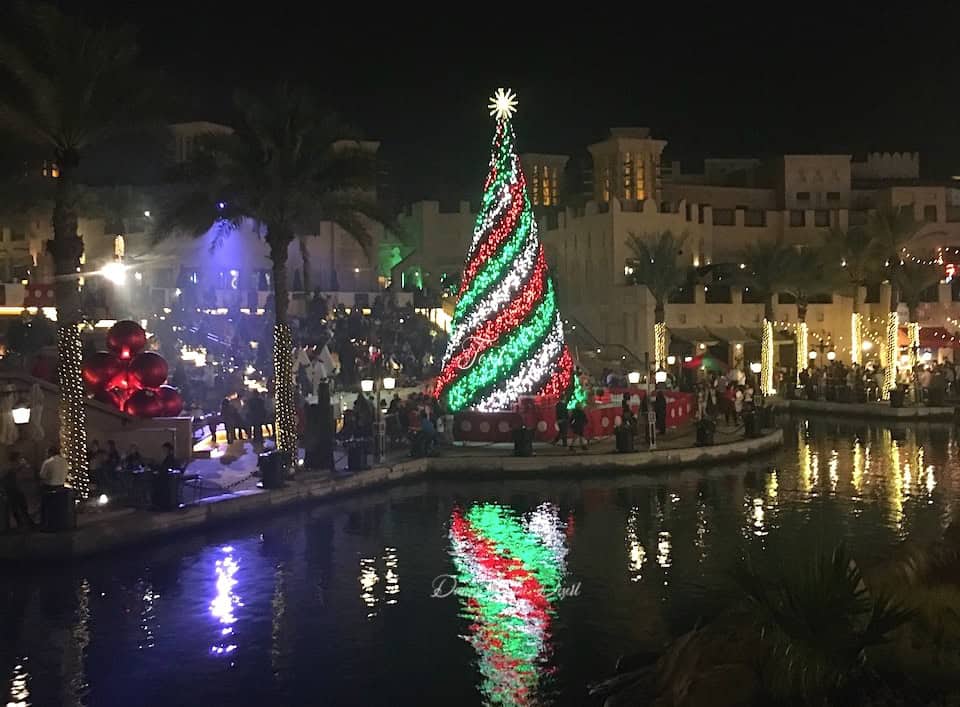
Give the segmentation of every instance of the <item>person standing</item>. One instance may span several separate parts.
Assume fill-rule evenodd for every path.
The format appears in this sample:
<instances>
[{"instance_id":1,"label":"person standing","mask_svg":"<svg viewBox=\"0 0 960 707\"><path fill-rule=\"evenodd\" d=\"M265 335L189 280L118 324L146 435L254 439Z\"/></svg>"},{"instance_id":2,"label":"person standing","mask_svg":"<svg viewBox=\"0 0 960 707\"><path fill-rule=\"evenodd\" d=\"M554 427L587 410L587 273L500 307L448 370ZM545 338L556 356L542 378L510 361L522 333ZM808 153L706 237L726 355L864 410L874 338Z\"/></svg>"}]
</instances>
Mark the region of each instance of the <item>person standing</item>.
<instances>
[{"instance_id":1,"label":"person standing","mask_svg":"<svg viewBox=\"0 0 960 707\"><path fill-rule=\"evenodd\" d=\"M27 466L23 457L18 451L11 451L9 457L10 465L4 475L0 484L0 490L7 498L7 511L17 523L18 529L31 528L35 526L33 519L29 515L26 496L19 484L19 477Z\"/></svg>"},{"instance_id":2,"label":"person standing","mask_svg":"<svg viewBox=\"0 0 960 707\"><path fill-rule=\"evenodd\" d=\"M565 398L561 395L556 404L555 410L557 429L557 434L553 442L554 445L561 441L563 447L567 448L567 438L569 423L569 417L568 404Z\"/></svg>"},{"instance_id":3,"label":"person standing","mask_svg":"<svg viewBox=\"0 0 960 707\"><path fill-rule=\"evenodd\" d=\"M225 396L221 402L220 411L221 420L226 433L227 444L232 444L235 439L235 432L234 419L235 415L233 406L229 396Z\"/></svg>"},{"instance_id":4,"label":"person standing","mask_svg":"<svg viewBox=\"0 0 960 707\"><path fill-rule=\"evenodd\" d=\"M253 390L247 404L247 421L251 428L252 438L255 443L262 443L263 439L262 428L266 421L266 405L258 390Z\"/></svg>"},{"instance_id":5,"label":"person standing","mask_svg":"<svg viewBox=\"0 0 960 707\"><path fill-rule=\"evenodd\" d=\"M66 481L69 469L69 465L66 459L61 455L59 446L55 445L49 448L48 453L48 457L41 466L38 476L41 481L43 491L50 491L62 489Z\"/></svg>"},{"instance_id":6,"label":"person standing","mask_svg":"<svg viewBox=\"0 0 960 707\"><path fill-rule=\"evenodd\" d=\"M662 390L658 391L654 402L654 408L656 421L656 425L658 434L665 434L666 430L666 424L667 402Z\"/></svg>"},{"instance_id":7,"label":"person standing","mask_svg":"<svg viewBox=\"0 0 960 707\"><path fill-rule=\"evenodd\" d=\"M573 435L570 443L571 449L575 449L578 439L582 450L588 450L588 442L585 437L585 430L587 423L587 418L581 404L578 401L570 417L570 425Z\"/></svg>"}]
</instances>

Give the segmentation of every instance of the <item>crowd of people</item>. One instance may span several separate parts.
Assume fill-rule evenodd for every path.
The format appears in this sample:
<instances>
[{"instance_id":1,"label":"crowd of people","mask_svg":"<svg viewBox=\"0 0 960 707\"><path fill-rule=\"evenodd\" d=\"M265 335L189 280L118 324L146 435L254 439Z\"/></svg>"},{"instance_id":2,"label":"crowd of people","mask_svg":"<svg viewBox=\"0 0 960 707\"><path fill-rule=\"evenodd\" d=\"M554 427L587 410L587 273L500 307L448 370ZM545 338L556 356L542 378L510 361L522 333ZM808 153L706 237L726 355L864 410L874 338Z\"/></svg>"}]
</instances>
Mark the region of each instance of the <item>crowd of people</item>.
<instances>
[{"instance_id":1,"label":"crowd of people","mask_svg":"<svg viewBox=\"0 0 960 707\"><path fill-rule=\"evenodd\" d=\"M840 402L866 402L884 399L885 368L872 362L865 365L846 364L836 359L820 366L811 366L801 371L797 379L803 395L808 399L815 400L819 399ZM912 402L940 404L948 397L957 397L960 393L960 370L952 361L946 360L942 362L921 362L912 369L906 366L898 366L895 384L901 394L906 395L908 391L914 390L916 397ZM778 389L784 397L792 393L788 389L793 386L793 371L783 371L778 380Z\"/></svg>"}]
</instances>

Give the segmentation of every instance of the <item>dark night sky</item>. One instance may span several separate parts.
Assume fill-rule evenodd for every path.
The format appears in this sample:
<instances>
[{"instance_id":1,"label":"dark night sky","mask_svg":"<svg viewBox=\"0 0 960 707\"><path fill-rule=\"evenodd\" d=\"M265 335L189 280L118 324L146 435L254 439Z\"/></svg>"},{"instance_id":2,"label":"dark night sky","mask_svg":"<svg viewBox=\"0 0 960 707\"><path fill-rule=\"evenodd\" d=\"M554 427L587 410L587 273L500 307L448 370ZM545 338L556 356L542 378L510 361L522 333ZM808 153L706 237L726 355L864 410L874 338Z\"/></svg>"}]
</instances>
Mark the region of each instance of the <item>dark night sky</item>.
<instances>
[{"instance_id":1,"label":"dark night sky","mask_svg":"<svg viewBox=\"0 0 960 707\"><path fill-rule=\"evenodd\" d=\"M676 13L635 2L626 10L578 2L569 12L557 3L541 6L557 17L545 20L542 13L517 11L499 26L485 3L445 5L422 13L410 7L403 16L382 15L372 3L356 4L349 14L331 14L325 3L314 3L315 14L306 14L294 3L260 2L246 15L240 3L166 0L140 3L99 0L61 0L58 4L93 21L130 22L139 25L144 64L164 70L185 92L171 119L230 121L229 96L234 86L285 78L310 85L326 103L381 143L395 187L404 196L477 197L485 173L492 124L485 111L487 95L499 85L512 86L520 95L520 112L515 120L520 150L584 154L587 143L604 137L610 126L645 125L668 142L667 157L689 159L815 151L920 150L925 177L943 177L960 170L958 10L947 2L898 4L899 13L868 4L770 3L760 6L713 3L707 11L692 3L675 3ZM611 18L602 22L585 19L593 14Z\"/></svg>"}]
</instances>

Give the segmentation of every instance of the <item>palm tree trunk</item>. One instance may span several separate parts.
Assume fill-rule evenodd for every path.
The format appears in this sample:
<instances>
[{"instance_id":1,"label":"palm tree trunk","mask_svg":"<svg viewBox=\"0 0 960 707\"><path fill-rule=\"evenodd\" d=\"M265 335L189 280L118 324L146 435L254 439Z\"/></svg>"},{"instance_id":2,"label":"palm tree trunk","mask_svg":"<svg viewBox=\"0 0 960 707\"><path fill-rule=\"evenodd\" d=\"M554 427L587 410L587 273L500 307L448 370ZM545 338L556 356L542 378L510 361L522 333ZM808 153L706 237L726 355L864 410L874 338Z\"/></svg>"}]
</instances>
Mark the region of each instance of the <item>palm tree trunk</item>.
<instances>
[{"instance_id":1,"label":"palm tree trunk","mask_svg":"<svg viewBox=\"0 0 960 707\"><path fill-rule=\"evenodd\" d=\"M657 297L655 305L654 348L655 370L666 369L667 344L666 339L665 312L665 302L663 298Z\"/></svg>"},{"instance_id":2,"label":"palm tree trunk","mask_svg":"<svg viewBox=\"0 0 960 707\"><path fill-rule=\"evenodd\" d=\"M893 270L894 259L891 259L890 288L890 300L886 334L887 338L885 343L886 359L886 366L884 378L884 399L889 398L889 391L896 386L896 375L898 344L899 321L898 320L899 290L895 282L896 274Z\"/></svg>"},{"instance_id":3,"label":"palm tree trunk","mask_svg":"<svg viewBox=\"0 0 960 707\"><path fill-rule=\"evenodd\" d=\"M310 256L307 241L305 236L300 236L298 241L302 262L302 284L304 292L309 293L312 291L312 284L310 278Z\"/></svg>"},{"instance_id":4,"label":"palm tree trunk","mask_svg":"<svg viewBox=\"0 0 960 707\"><path fill-rule=\"evenodd\" d=\"M860 312L860 286L859 281L853 284L852 303L851 330L851 364L862 364L862 318Z\"/></svg>"},{"instance_id":5,"label":"palm tree trunk","mask_svg":"<svg viewBox=\"0 0 960 707\"><path fill-rule=\"evenodd\" d=\"M77 216L72 205L72 171L76 164L76 158L59 159L60 174L57 183L53 216L54 237L50 245L55 267L55 283L54 287L57 309L57 342L58 360L57 373L61 394L59 413L61 450L70 465L69 481L80 499L88 498L91 492L87 458L85 407L86 399L81 369L82 349L79 327L82 317L77 273L84 245L77 233Z\"/></svg>"},{"instance_id":6,"label":"palm tree trunk","mask_svg":"<svg viewBox=\"0 0 960 707\"><path fill-rule=\"evenodd\" d=\"M773 299L776 293L771 293L767 298L764 304L764 317L762 325L761 348L761 374L760 387L763 394L772 394L776 392L773 387L773 364L774 360L773 343Z\"/></svg>"},{"instance_id":7,"label":"palm tree trunk","mask_svg":"<svg viewBox=\"0 0 960 707\"><path fill-rule=\"evenodd\" d=\"M798 321L796 335L796 363L797 367L795 385L800 386L800 373L807 368L809 343L808 340L808 328L806 322L808 303L798 298L797 301L797 315Z\"/></svg>"},{"instance_id":8,"label":"palm tree trunk","mask_svg":"<svg viewBox=\"0 0 960 707\"><path fill-rule=\"evenodd\" d=\"M287 460L292 463L296 458L298 444L296 412L294 402L293 377L293 342L288 320L289 296L287 277L287 261L289 247L293 240L293 234L283 227L271 226L268 230L266 239L269 246L273 273L275 316L274 341L275 417L276 444L279 451L288 455Z\"/></svg>"}]
</instances>

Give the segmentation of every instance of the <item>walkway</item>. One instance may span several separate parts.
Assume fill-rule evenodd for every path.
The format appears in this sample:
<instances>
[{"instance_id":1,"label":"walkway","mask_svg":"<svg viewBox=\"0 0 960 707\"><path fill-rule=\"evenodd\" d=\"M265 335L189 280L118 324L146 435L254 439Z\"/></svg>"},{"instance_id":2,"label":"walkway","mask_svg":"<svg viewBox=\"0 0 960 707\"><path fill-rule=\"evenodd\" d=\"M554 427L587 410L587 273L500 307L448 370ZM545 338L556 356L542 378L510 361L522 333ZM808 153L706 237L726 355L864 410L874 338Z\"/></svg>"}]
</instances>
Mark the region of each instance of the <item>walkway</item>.
<instances>
[{"instance_id":1,"label":"walkway","mask_svg":"<svg viewBox=\"0 0 960 707\"><path fill-rule=\"evenodd\" d=\"M0 560L44 561L90 555L120 546L152 541L178 532L203 530L227 521L269 512L301 502L321 500L382 487L403 481L447 476L513 478L548 475L564 476L639 473L669 468L724 464L763 454L783 444L783 430L773 430L756 439L744 439L742 431L727 426L718 430L715 446L693 447L693 427L666 434L655 451L642 451L626 454L613 453L613 440L601 440L586 452L557 449L548 445L536 446L534 457L514 457L508 444L445 448L429 458L410 459L404 451L391 456L383 465L357 473L334 472L301 472L282 488L268 491L256 488L257 479L250 474L256 467L256 456L247 444L243 454L223 465L220 459L195 460L188 469L201 475L204 496L193 502L187 490L186 505L176 511L164 513L143 510L106 508L98 512L85 512L79 516L77 530L59 533L12 533L0 536Z\"/></svg>"}]
</instances>

